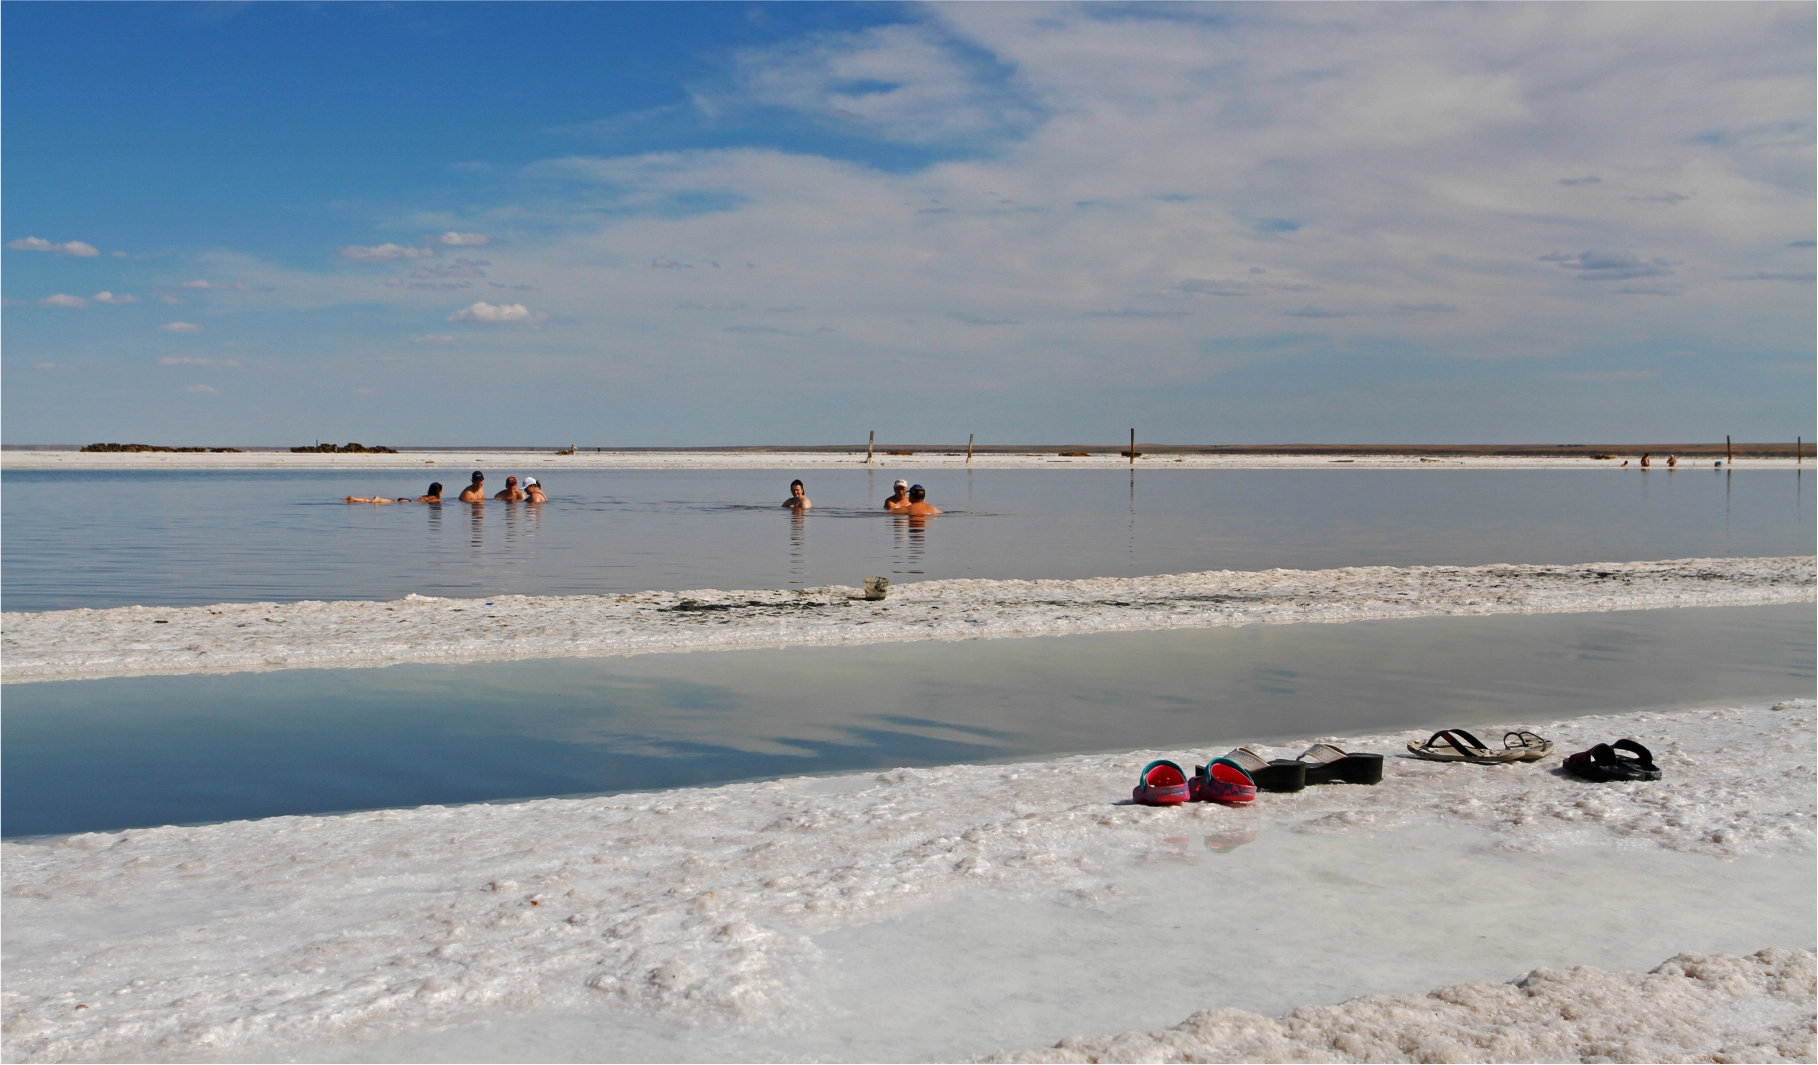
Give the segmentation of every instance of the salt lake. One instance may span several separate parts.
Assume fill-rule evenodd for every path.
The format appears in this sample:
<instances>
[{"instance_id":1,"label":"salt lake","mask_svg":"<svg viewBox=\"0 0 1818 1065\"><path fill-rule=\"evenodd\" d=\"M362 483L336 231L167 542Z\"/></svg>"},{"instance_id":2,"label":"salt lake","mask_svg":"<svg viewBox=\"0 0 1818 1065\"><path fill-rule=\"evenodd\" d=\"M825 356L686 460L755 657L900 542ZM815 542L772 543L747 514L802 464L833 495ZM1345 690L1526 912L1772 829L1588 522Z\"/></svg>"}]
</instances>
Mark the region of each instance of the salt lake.
<instances>
[{"instance_id":1,"label":"salt lake","mask_svg":"<svg viewBox=\"0 0 1818 1065\"><path fill-rule=\"evenodd\" d=\"M808 473L814 510L798 519L780 509L792 473L778 470L542 470L553 500L547 505L345 505L344 495L420 495L432 474L453 494L466 476L460 471L10 471L0 481L0 601L8 611L258 601L393 599L406 595L585 594L711 588L750 589L852 584L871 574L903 581L956 577L1056 579L1238 569L1615 561L1702 557L1810 555L1814 549L1814 498L1797 470L1437 470L887 470L851 469ZM879 508L895 476L924 483L945 515L923 522L883 514ZM489 486L512 471L488 470Z\"/></svg>"}]
</instances>

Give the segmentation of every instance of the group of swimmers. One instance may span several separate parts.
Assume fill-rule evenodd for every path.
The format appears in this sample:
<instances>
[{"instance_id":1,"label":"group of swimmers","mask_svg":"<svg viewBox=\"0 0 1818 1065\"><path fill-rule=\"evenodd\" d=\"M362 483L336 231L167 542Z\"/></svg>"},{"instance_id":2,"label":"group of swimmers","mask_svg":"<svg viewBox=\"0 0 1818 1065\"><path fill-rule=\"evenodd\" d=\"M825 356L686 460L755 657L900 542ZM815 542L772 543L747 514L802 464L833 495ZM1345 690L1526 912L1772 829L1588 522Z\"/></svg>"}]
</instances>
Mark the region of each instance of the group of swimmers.
<instances>
[{"instance_id":1,"label":"group of swimmers","mask_svg":"<svg viewBox=\"0 0 1818 1065\"><path fill-rule=\"evenodd\" d=\"M492 499L508 502L544 503L548 498L536 477L526 477L521 488L515 476L508 476L505 488L493 494ZM443 485L439 482L431 482L427 494L413 498L407 497L389 498L380 496L368 497L347 496L344 503L390 504L411 502L437 504L443 503ZM475 470L470 484L458 494L459 502L484 503L488 498L485 491L483 471Z\"/></svg>"},{"instance_id":2,"label":"group of swimmers","mask_svg":"<svg viewBox=\"0 0 1818 1065\"><path fill-rule=\"evenodd\" d=\"M892 495L883 502L884 512L905 514L911 516L929 516L941 514L941 510L926 501L926 491L921 484L911 485L899 478L894 482ZM781 505L799 513L812 508L812 501L806 496L804 484L799 478L790 484L791 495Z\"/></svg>"},{"instance_id":3,"label":"group of swimmers","mask_svg":"<svg viewBox=\"0 0 1818 1065\"><path fill-rule=\"evenodd\" d=\"M885 512L919 517L937 515L943 512L926 501L926 491L921 484L911 485L899 478L894 483L892 495L884 501L883 508ZM516 476L506 478L506 487L490 496L498 501L540 504L548 500L537 478L526 477L520 489ZM345 497L344 503L386 504L411 502L437 504L443 503L443 485L433 481L425 495L417 497ZM488 498L485 491L483 471L475 470L469 485L458 494L459 501L469 503L484 503ZM812 503L805 493L804 483L798 478L790 484L791 496L781 505L800 513L812 508Z\"/></svg>"}]
</instances>

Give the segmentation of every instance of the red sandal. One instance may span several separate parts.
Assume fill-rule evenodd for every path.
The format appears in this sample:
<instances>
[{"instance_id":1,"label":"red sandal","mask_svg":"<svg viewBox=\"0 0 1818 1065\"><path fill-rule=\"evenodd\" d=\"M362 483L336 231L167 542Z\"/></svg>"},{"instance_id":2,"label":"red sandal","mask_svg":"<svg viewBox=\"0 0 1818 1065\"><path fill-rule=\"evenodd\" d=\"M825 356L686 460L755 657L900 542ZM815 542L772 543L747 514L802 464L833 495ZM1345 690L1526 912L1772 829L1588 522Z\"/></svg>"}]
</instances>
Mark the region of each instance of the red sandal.
<instances>
[{"instance_id":1,"label":"red sandal","mask_svg":"<svg viewBox=\"0 0 1818 1065\"><path fill-rule=\"evenodd\" d=\"M1190 801L1189 788L1186 775L1179 765L1169 760L1155 760L1145 766L1132 796L1136 802L1147 805L1166 805L1181 804Z\"/></svg>"}]
</instances>

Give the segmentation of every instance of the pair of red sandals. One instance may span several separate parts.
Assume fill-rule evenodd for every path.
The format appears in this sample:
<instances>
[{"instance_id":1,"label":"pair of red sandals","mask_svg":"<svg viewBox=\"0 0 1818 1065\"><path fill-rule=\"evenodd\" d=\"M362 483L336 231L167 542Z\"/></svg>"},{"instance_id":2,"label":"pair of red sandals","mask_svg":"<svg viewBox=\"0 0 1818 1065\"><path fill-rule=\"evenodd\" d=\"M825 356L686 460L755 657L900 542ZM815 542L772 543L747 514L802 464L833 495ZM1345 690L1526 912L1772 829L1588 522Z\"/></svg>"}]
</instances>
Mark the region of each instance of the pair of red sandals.
<instances>
[{"instance_id":1,"label":"pair of red sandals","mask_svg":"<svg viewBox=\"0 0 1818 1065\"><path fill-rule=\"evenodd\" d=\"M1131 797L1138 803L1153 806L1182 804L1189 802L1215 802L1234 805L1253 802L1257 792L1256 782L1245 768L1228 758L1220 756L1205 766L1197 766L1191 778L1175 763L1166 759L1153 761L1144 767Z\"/></svg>"}]
</instances>

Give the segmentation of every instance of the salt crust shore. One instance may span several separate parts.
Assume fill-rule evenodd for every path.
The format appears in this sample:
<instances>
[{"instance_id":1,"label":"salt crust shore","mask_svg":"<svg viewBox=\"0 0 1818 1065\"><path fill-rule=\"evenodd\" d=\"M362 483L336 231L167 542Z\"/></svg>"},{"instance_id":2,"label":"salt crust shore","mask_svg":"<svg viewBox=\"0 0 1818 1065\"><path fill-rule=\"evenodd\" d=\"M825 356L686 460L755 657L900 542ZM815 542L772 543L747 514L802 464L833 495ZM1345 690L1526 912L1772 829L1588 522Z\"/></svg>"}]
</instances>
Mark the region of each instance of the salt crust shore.
<instances>
[{"instance_id":1,"label":"salt crust shore","mask_svg":"<svg viewBox=\"0 0 1818 1065\"><path fill-rule=\"evenodd\" d=\"M500 596L490 600L410 596L402 600L232 604L183 608L129 607L0 615L0 679L7 683L164 674L243 672L308 667L368 667L410 662L450 662L1010 637L1273 623L1329 622L1442 615L1577 612L1814 601L1815 561L1811 556L1586 564L1241 571L1076 580L937 580L893 586L886 601L865 602L851 586L782 591L693 591L564 597Z\"/></svg>"},{"instance_id":2,"label":"salt crust shore","mask_svg":"<svg viewBox=\"0 0 1818 1065\"><path fill-rule=\"evenodd\" d=\"M1070 1037L1049 1048L986 1057L987 1062L1460 1062L1483 1061L1606 1062L1810 1062L1818 1055L1812 999L1818 992L1818 958L1804 950L1766 949L1751 956L1679 954L1647 974L1606 972L1590 966L1534 970L1517 982L1460 984L1421 995L1373 995L1334 1005L1301 1007L1276 1020L1233 1008L1201 1011L1170 1029L1095 1038Z\"/></svg>"},{"instance_id":3,"label":"salt crust shore","mask_svg":"<svg viewBox=\"0 0 1818 1065\"><path fill-rule=\"evenodd\" d=\"M1561 775L1555 763L1482 767L1389 757L1378 787L1329 786L1262 798L1248 810L1204 804L1162 809L1117 804L1147 758L1187 753L1144 751L1013 765L966 765L595 798L391 811L88 834L51 842L0 844L6 912L6 979L0 1037L7 1060L169 1060L302 1054L325 1041L379 1039L533 1011L645 1016L692 1025L778 1022L814 998L802 975L818 953L812 936L892 917L938 901L989 896L1110 909L1166 844L1157 833L1246 830L1342 837L1412 826L1469 826L1506 851L1648 848L1724 857L1811 852L1816 814L1812 699L1766 706L1632 713L1534 724L1568 751L1618 735L1647 736L1665 779L1594 787ZM1080 1041L1008 1060L1167 1060L1268 1058L1274 1060L1811 1060L1811 955L1772 951L1752 959L1678 957L1649 977L1578 970L1534 976L1515 989L1490 985L1296 1010L1278 1022L1215 1010L1172 1032ZM1413 733L1346 738L1348 749L1396 752Z\"/></svg>"},{"instance_id":4,"label":"salt crust shore","mask_svg":"<svg viewBox=\"0 0 1818 1065\"><path fill-rule=\"evenodd\" d=\"M457 476L477 467L502 476L510 472L537 474L543 470L594 469L657 470L685 469L810 471L866 468L863 452L581 452L571 456L542 452L403 452L387 455L260 452L233 454L185 453L100 453L0 450L0 470L251 470L255 469L452 470ZM1626 452L1614 459L1504 456L1427 457L1396 453L1341 455L1178 455L1154 452L1140 456L1135 466L1142 470L1189 469L1545 469L1618 470L1626 458L1630 464L1624 472L1639 472L1635 455ZM969 465L963 451L918 451L910 455L891 455L879 450L868 467L877 471L937 469L1130 469L1129 459L1108 453L1064 458L1055 452L977 453ZM1746 458L1737 460L1736 470L1798 469L1795 458ZM1678 473L1712 470L1711 459L1687 457ZM1654 472L1667 474L1663 454Z\"/></svg>"}]
</instances>

